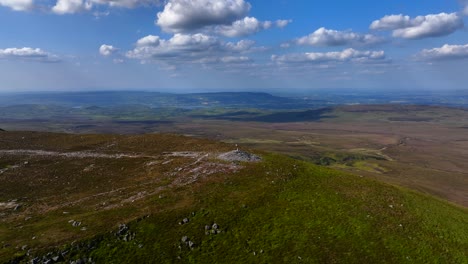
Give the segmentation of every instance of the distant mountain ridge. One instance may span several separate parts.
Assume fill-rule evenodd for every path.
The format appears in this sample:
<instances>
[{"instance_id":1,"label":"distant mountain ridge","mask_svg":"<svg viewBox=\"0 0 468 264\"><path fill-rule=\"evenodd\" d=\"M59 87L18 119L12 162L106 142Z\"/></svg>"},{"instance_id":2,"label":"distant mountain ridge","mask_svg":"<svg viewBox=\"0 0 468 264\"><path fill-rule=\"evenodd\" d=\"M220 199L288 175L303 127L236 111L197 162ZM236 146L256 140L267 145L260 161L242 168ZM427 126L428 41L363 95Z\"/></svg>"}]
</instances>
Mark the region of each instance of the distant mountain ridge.
<instances>
[{"instance_id":1,"label":"distant mountain ridge","mask_svg":"<svg viewBox=\"0 0 468 264\"><path fill-rule=\"evenodd\" d=\"M190 108L223 107L239 107L272 108L282 108L286 109L295 108L302 105L306 106L310 105L303 100L291 98L280 97L261 92L227 92L205 93L176 94L153 92L134 92L128 91L110 92L71 92L49 93L30 93L6 94L0 97L0 105L19 105L30 104L53 105L79 107L102 106L129 105L144 105L157 108L162 107Z\"/></svg>"}]
</instances>

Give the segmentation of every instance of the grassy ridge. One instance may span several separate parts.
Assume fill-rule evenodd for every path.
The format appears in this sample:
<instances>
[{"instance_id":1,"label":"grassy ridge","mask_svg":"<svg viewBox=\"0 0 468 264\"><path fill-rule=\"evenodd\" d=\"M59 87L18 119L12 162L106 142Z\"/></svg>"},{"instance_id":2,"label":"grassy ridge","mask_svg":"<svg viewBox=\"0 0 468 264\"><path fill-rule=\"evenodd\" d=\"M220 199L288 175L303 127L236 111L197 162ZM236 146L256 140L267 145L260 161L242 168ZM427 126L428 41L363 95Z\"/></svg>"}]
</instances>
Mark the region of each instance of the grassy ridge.
<instances>
[{"instance_id":1,"label":"grassy ridge","mask_svg":"<svg viewBox=\"0 0 468 264\"><path fill-rule=\"evenodd\" d=\"M95 262L130 263L282 263L288 262L297 263L468 263L468 215L466 210L424 195L359 177L274 155L266 155L264 163L250 164L247 168L232 176L220 175L214 176L209 183L181 188L168 196L167 204L178 205L176 209L170 209L155 213L143 220L130 223L130 232L135 232L135 239L129 242L121 241L113 233L93 239L93 250L74 249L70 255L71 260L90 256ZM206 235L204 227L217 222L222 233ZM180 240L185 235L197 245L192 250ZM190 222L183 225L178 224L184 218L189 218Z\"/></svg>"}]
</instances>

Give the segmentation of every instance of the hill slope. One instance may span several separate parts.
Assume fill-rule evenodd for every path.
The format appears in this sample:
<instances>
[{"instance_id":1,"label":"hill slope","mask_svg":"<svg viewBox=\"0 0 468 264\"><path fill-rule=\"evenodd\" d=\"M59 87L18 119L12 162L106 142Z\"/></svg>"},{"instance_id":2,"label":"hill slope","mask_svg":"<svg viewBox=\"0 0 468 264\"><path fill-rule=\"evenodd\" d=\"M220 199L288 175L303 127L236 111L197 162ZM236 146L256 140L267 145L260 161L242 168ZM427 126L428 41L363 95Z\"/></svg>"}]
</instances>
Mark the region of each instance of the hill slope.
<instances>
[{"instance_id":1,"label":"hill slope","mask_svg":"<svg viewBox=\"0 0 468 264\"><path fill-rule=\"evenodd\" d=\"M276 155L261 153L261 162L232 162L219 159L220 154L232 150L232 146L209 141L170 135L119 136L99 135L73 135L17 132L5 132L0 135L2 146L0 153L0 212L2 216L0 224L0 262L10 261L25 262L35 258L36 264L47 260L126 263L325 263L429 263L466 263L468 252L468 214L466 210L420 194L356 176Z\"/></svg>"}]
</instances>

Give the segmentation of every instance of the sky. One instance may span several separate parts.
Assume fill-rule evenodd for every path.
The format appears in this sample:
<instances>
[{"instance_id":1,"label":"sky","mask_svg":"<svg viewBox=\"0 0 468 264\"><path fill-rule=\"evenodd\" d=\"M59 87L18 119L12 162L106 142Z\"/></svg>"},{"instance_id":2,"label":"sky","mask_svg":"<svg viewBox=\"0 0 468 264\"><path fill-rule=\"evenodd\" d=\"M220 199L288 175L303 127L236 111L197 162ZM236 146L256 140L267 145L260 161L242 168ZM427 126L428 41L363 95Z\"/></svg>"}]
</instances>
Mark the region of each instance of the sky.
<instances>
[{"instance_id":1,"label":"sky","mask_svg":"<svg viewBox=\"0 0 468 264\"><path fill-rule=\"evenodd\" d=\"M230 91L302 91L330 89L407 90L433 90L468 89L468 32L465 26L468 20L468 0L400 0L362 1L262 0L0 0L0 92L15 91L141 90L150 90L171 92Z\"/></svg>"}]
</instances>

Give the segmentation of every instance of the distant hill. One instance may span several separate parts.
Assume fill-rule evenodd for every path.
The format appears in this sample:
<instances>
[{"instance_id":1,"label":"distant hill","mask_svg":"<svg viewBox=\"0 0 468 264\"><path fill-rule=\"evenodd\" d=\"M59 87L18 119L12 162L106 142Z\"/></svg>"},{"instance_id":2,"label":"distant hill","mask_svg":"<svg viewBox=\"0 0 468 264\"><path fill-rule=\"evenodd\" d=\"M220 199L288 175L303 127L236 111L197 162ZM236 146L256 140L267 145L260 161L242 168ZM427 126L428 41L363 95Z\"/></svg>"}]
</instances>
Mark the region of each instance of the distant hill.
<instances>
[{"instance_id":1,"label":"distant hill","mask_svg":"<svg viewBox=\"0 0 468 264\"><path fill-rule=\"evenodd\" d=\"M468 252L468 210L425 195L358 176L295 160L279 155L255 152L262 160L253 162L226 161L222 153L234 153L235 146L212 141L173 135L158 134L133 136L107 135L82 135L24 132L5 132L0 134L0 186L0 211L2 218L0 225L0 263L49 263L53 262L96 263L369 263L466 263ZM252 151L242 150L242 155L249 156Z\"/></svg>"},{"instance_id":2,"label":"distant hill","mask_svg":"<svg viewBox=\"0 0 468 264\"><path fill-rule=\"evenodd\" d=\"M165 107L188 108L225 107L246 108L253 107L257 108L280 109L288 109L311 105L303 100L274 96L268 93L250 92L231 92L209 93L175 94L152 92L130 92L120 91L118 92L74 92L52 93L5 94L0 97L0 105L20 105L25 104L70 106L75 107L105 106L128 105L144 105L159 108Z\"/></svg>"}]
</instances>

